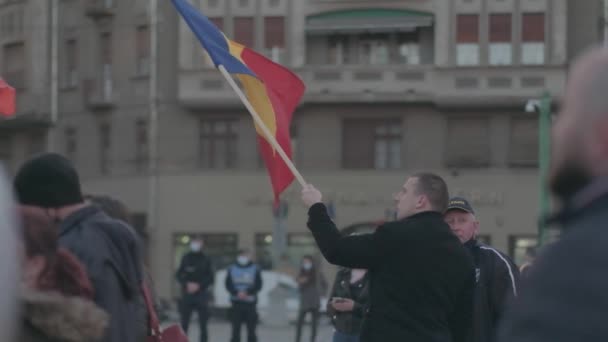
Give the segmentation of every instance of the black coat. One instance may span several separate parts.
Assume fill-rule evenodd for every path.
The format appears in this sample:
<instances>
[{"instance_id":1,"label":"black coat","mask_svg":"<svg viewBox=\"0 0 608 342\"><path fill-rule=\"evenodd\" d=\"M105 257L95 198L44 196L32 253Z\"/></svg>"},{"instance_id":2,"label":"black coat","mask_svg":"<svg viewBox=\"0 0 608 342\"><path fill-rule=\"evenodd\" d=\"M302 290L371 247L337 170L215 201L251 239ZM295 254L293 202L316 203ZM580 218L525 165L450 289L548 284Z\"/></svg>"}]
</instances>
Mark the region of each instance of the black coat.
<instances>
[{"instance_id":1,"label":"black coat","mask_svg":"<svg viewBox=\"0 0 608 342\"><path fill-rule=\"evenodd\" d=\"M310 208L308 225L326 259L331 263L350 268L368 269L370 273L371 304L364 323L361 337L362 341L465 342L471 326L474 279L474 268L471 256L451 231L439 212L423 212L402 220L381 225L372 235L342 236L328 215L324 204L315 204Z\"/></svg>"},{"instance_id":2,"label":"black coat","mask_svg":"<svg viewBox=\"0 0 608 342\"><path fill-rule=\"evenodd\" d=\"M474 297L474 307L472 333L472 342L487 342L494 341L497 328L508 301L514 297L516 297L519 286L519 271L517 267L509 257L493 248L480 243L475 240L470 240L465 245L471 253L474 260L476 271L476 281Z\"/></svg>"},{"instance_id":3,"label":"black coat","mask_svg":"<svg viewBox=\"0 0 608 342\"><path fill-rule=\"evenodd\" d=\"M112 219L95 206L89 206L79 210L68 217L61 223L59 241L60 245L74 254L85 267L95 290L95 303L110 315L110 324L104 342L128 342L140 340L145 332L142 325L141 296L140 287L142 280L140 245L139 241L124 222Z\"/></svg>"},{"instance_id":4,"label":"black coat","mask_svg":"<svg viewBox=\"0 0 608 342\"><path fill-rule=\"evenodd\" d=\"M564 228L560 240L544 248L536 259L528 278L523 279L520 293L513 306L509 308L501 325L499 342L565 342L608 341L608 325L606 321L608 310L608 231L606 226L608 221L608 191L605 192L565 210L557 219ZM591 191L601 191L601 184L595 184Z\"/></svg>"},{"instance_id":5,"label":"black coat","mask_svg":"<svg viewBox=\"0 0 608 342\"><path fill-rule=\"evenodd\" d=\"M366 273L364 277L356 283L360 288L359 295L355 297L351 290L351 270L343 268L338 271L330 296L327 306L327 312L331 319L336 330L349 335L359 335L362 327L362 323L369 305L370 296L369 291L369 273ZM334 309L331 303L334 297L352 299L354 302L354 307L352 312L339 312Z\"/></svg>"},{"instance_id":6,"label":"black coat","mask_svg":"<svg viewBox=\"0 0 608 342\"><path fill-rule=\"evenodd\" d=\"M184 297L209 297L208 288L214 283L214 272L209 258L202 252L188 252L183 256L179 267L176 273L176 278L182 288L182 293ZM186 285L188 282L197 283L199 286L199 292L192 294L188 294L186 291Z\"/></svg>"}]
</instances>

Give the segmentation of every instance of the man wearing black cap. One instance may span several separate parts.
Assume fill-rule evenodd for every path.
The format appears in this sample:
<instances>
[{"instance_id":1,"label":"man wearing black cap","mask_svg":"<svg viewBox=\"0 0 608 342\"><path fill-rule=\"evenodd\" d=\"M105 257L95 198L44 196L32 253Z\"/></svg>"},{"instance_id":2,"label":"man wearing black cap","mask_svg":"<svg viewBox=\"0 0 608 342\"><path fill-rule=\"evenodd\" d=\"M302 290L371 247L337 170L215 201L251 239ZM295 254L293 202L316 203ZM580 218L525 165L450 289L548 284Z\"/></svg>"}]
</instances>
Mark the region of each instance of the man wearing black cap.
<instances>
[{"instance_id":1,"label":"man wearing black cap","mask_svg":"<svg viewBox=\"0 0 608 342\"><path fill-rule=\"evenodd\" d=\"M509 257L491 247L479 243L476 239L480 223L476 219L474 210L466 199L457 197L451 199L444 216L451 229L470 252L474 260L476 270L476 281L474 297L473 327L471 332L472 342L480 342L493 341L496 333L497 324L503 312L507 299L511 296L517 296L517 291L519 279L519 270Z\"/></svg>"},{"instance_id":2,"label":"man wearing black cap","mask_svg":"<svg viewBox=\"0 0 608 342\"><path fill-rule=\"evenodd\" d=\"M59 243L78 257L85 266L94 287L96 303L110 315L111 320L103 342L134 342L141 338L144 331L137 323L141 322L140 299L140 287L142 276L139 241L124 222L112 219L97 207L84 202L77 172L70 161L58 154L47 153L35 157L25 163L18 172L14 181L16 195L21 205L37 208L57 222L59 231Z\"/></svg>"}]
</instances>

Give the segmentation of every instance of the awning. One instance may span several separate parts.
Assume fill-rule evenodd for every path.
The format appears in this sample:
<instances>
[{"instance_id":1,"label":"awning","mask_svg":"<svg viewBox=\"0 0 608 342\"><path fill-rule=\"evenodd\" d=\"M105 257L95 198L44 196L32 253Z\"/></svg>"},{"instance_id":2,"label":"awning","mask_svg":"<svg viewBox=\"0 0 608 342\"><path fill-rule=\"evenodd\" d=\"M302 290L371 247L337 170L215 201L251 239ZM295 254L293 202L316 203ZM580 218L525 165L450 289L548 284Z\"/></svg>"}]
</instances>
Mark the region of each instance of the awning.
<instances>
[{"instance_id":1,"label":"awning","mask_svg":"<svg viewBox=\"0 0 608 342\"><path fill-rule=\"evenodd\" d=\"M411 10L378 8L366 9L354 9L326 12L308 16L307 19L306 29L309 34L348 33L380 32L401 31L412 31L419 27L427 27L432 26L434 17L433 13Z\"/></svg>"}]
</instances>

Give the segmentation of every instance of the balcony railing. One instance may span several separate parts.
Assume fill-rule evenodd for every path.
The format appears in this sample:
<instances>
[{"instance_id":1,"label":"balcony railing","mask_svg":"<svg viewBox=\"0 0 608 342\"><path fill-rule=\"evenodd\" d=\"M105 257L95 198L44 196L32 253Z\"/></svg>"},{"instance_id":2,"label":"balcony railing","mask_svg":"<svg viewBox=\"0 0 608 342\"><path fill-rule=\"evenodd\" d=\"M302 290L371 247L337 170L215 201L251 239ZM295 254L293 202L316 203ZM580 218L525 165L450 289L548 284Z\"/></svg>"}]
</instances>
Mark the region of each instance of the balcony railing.
<instances>
[{"instance_id":1,"label":"balcony railing","mask_svg":"<svg viewBox=\"0 0 608 342\"><path fill-rule=\"evenodd\" d=\"M84 81L84 101L87 106L93 110L103 110L112 108L115 104L115 95L113 91L113 81L111 75L111 70L106 69L105 67L99 79L89 79Z\"/></svg>"},{"instance_id":2,"label":"balcony railing","mask_svg":"<svg viewBox=\"0 0 608 342\"><path fill-rule=\"evenodd\" d=\"M115 15L115 0L87 0L86 7L86 15L87 15L95 19L98 19Z\"/></svg>"},{"instance_id":3,"label":"balcony railing","mask_svg":"<svg viewBox=\"0 0 608 342\"><path fill-rule=\"evenodd\" d=\"M307 86L304 102L361 102L378 101L401 102L430 102L447 105L495 103L502 101L508 103L537 95L544 90L548 90L553 94L562 94L565 81L565 68L561 66L514 67L501 67L443 68L430 65L411 66L401 65L377 66L313 66L309 65L295 70ZM180 100L191 105L223 105L238 104L238 100L220 74L213 68L183 71L180 76L180 85L179 94Z\"/></svg>"}]
</instances>

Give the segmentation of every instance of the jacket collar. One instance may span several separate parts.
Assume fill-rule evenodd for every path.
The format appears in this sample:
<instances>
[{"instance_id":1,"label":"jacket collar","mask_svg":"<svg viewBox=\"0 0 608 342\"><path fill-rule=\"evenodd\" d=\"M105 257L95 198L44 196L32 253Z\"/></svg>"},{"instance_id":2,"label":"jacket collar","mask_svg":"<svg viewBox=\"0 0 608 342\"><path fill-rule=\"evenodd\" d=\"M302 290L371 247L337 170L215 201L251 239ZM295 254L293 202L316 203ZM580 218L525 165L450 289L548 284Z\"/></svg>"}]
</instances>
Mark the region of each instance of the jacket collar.
<instances>
[{"instance_id":1,"label":"jacket collar","mask_svg":"<svg viewBox=\"0 0 608 342\"><path fill-rule=\"evenodd\" d=\"M73 227L79 224L80 222L89 217L95 215L101 211L97 206L91 205L82 208L74 212L67 217L61 222L60 229L60 235L63 235Z\"/></svg>"},{"instance_id":2,"label":"jacket collar","mask_svg":"<svg viewBox=\"0 0 608 342\"><path fill-rule=\"evenodd\" d=\"M588 210L594 207L599 203L608 198L608 177L602 177L592 182L566 201L562 209L557 213L541 219L548 224L565 224L579 216Z\"/></svg>"}]
</instances>

